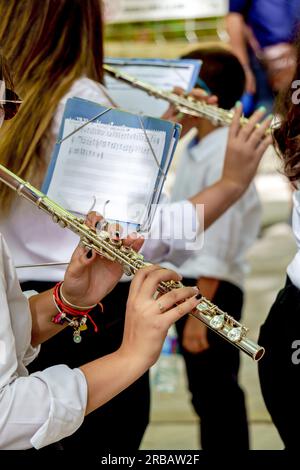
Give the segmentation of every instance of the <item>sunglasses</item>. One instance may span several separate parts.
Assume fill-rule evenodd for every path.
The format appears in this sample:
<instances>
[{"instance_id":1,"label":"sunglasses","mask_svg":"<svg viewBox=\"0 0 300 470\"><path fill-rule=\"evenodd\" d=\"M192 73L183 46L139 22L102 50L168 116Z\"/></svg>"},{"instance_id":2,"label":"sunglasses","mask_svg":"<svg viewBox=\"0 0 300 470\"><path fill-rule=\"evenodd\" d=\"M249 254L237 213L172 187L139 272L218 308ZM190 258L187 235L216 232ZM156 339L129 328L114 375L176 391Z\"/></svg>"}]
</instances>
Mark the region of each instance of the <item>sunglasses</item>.
<instances>
[{"instance_id":1,"label":"sunglasses","mask_svg":"<svg viewBox=\"0 0 300 470\"><path fill-rule=\"evenodd\" d=\"M9 120L13 118L17 113L22 102L16 93L11 90L7 88L5 90L5 99L0 99L0 105L3 109L4 113L4 120Z\"/></svg>"}]
</instances>

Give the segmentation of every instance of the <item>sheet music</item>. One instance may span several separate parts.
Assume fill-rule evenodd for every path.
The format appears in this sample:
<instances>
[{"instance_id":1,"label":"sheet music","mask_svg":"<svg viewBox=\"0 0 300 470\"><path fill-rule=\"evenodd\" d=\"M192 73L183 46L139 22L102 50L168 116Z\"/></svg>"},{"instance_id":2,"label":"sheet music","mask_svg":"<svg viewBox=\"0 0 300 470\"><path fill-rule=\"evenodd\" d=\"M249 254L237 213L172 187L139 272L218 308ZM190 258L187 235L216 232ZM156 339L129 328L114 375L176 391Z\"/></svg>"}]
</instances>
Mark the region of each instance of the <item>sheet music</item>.
<instances>
[{"instance_id":1,"label":"sheet music","mask_svg":"<svg viewBox=\"0 0 300 470\"><path fill-rule=\"evenodd\" d=\"M106 63L114 67L162 90L171 90L175 87L179 87L189 92L194 85L196 77L200 68L200 61L191 61L187 60L175 61L150 61L142 60L138 61L133 60L132 64L130 64L130 59L127 61L106 59ZM161 117L170 105L164 100L160 100L150 96L143 91L132 87L126 83L109 76L105 75L105 83L110 95L115 103L121 108L136 114L145 114L156 117ZM197 68L197 73L195 75L195 68Z\"/></svg>"},{"instance_id":2,"label":"sheet music","mask_svg":"<svg viewBox=\"0 0 300 470\"><path fill-rule=\"evenodd\" d=\"M136 224L140 224L151 199L159 171L143 130L124 126L92 122L83 128L61 144L51 181L47 194L68 210L84 215L90 210L95 196L97 205L92 209L102 213L106 204L105 215L107 219L124 221ZM159 130L146 130L148 138L160 164L162 160L166 136L166 132ZM69 118L65 120L63 138L82 125L84 121Z\"/></svg>"}]
</instances>

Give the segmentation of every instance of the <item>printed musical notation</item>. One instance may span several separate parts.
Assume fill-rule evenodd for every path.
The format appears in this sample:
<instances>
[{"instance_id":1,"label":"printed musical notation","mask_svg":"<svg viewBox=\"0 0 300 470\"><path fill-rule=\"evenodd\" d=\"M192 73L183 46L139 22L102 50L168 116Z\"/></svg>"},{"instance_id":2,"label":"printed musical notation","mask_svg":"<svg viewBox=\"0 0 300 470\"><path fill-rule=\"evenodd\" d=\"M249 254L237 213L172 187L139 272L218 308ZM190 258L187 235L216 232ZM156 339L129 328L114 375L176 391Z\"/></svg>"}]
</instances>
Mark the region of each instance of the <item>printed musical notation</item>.
<instances>
[{"instance_id":1,"label":"printed musical notation","mask_svg":"<svg viewBox=\"0 0 300 470\"><path fill-rule=\"evenodd\" d=\"M62 142L48 191L48 196L58 201L66 208L80 214L87 214L96 199L96 204L93 209L102 213L105 206L105 216L109 219L126 221L131 223L140 224L145 211L148 207L157 178L158 170L157 163L153 156L153 151L161 165L165 143L166 133L160 130L146 130L147 138L143 129L104 123L91 122L69 138ZM82 125L82 121L75 119L65 119L63 137L67 136Z\"/></svg>"},{"instance_id":2,"label":"printed musical notation","mask_svg":"<svg viewBox=\"0 0 300 470\"><path fill-rule=\"evenodd\" d=\"M75 214L84 216L91 210L96 210L111 221L119 221L126 230L149 230L162 190L176 147L181 131L181 126L172 122L147 116L141 116L114 108L107 108L96 103L76 97L67 100L56 144L42 188L44 193Z\"/></svg>"}]
</instances>

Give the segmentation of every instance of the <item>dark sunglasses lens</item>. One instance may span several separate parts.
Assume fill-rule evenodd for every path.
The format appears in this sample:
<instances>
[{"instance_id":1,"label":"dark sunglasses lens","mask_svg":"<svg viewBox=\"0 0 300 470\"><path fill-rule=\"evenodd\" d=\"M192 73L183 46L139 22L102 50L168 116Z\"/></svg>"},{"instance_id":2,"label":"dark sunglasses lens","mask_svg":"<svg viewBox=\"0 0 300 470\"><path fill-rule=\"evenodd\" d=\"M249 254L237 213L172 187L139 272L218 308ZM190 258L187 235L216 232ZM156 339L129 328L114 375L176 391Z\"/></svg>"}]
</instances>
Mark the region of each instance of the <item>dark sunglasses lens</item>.
<instances>
[{"instance_id":1,"label":"dark sunglasses lens","mask_svg":"<svg viewBox=\"0 0 300 470\"><path fill-rule=\"evenodd\" d=\"M15 116L19 109L20 105L21 104L13 101L20 101L20 100L16 93L15 94L12 90L6 89L6 97L5 95L6 100L8 100L3 106L5 113L5 120L9 120L13 118Z\"/></svg>"}]
</instances>

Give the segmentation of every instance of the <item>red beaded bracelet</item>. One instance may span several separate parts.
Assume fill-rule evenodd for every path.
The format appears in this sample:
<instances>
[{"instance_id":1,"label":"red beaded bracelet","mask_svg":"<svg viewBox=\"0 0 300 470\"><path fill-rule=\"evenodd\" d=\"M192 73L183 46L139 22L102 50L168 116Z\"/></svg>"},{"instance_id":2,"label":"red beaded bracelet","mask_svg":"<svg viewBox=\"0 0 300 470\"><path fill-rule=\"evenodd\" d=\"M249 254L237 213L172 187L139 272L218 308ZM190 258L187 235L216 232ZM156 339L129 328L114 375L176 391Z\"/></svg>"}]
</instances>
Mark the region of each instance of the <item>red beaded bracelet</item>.
<instances>
[{"instance_id":1,"label":"red beaded bracelet","mask_svg":"<svg viewBox=\"0 0 300 470\"><path fill-rule=\"evenodd\" d=\"M86 323L88 318L94 327L94 331L98 333L98 328L96 324L89 314L94 308L97 305L100 307L103 313L103 307L101 303L97 304L85 309L81 310L73 308L68 305L61 299L60 290L63 282L60 282L55 285L53 292L53 301L55 306L58 311L57 315L52 318L53 323L62 325L66 322L73 327L73 338L74 342L79 343L81 342L81 331L88 329ZM72 315L71 319L68 315Z\"/></svg>"}]
</instances>

